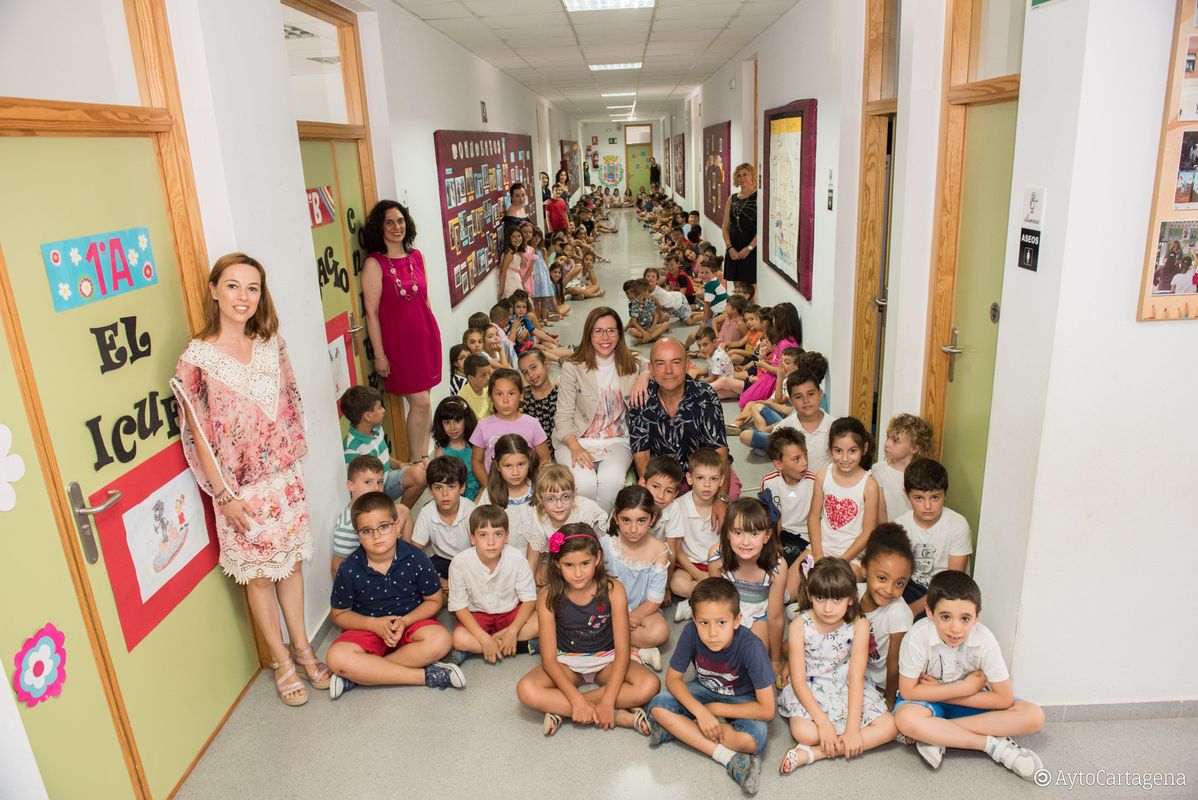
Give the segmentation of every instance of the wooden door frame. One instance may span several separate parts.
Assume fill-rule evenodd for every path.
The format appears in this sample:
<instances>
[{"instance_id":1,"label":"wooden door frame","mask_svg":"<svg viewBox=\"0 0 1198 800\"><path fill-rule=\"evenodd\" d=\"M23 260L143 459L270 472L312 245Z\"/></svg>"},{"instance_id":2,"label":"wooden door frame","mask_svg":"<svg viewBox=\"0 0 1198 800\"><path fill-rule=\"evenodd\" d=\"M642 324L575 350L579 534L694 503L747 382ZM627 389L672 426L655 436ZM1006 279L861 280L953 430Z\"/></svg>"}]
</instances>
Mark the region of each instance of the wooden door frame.
<instances>
[{"instance_id":1,"label":"wooden door frame","mask_svg":"<svg viewBox=\"0 0 1198 800\"><path fill-rule=\"evenodd\" d=\"M146 137L152 139L160 171L186 312L191 333L201 327L207 296L208 259L192 168L164 0L125 0L124 9L141 105L96 104L0 97L0 136ZM0 312L32 437L71 580L105 696L129 774L133 797L151 797L148 779L140 755L76 532L75 523L59 468L3 253L0 251ZM211 736L197 755L197 761L211 741Z\"/></svg>"},{"instance_id":2,"label":"wooden door frame","mask_svg":"<svg viewBox=\"0 0 1198 800\"><path fill-rule=\"evenodd\" d=\"M932 263L929 296L922 415L932 426L935 437L935 454L939 457L943 436L947 392L948 356L939 349L950 339L954 306L968 109L973 106L1018 100L1020 77L1018 73L976 81L977 54L982 0L948 0L946 19L944 76L942 90L940 144L937 171Z\"/></svg>"},{"instance_id":3,"label":"wooden door frame","mask_svg":"<svg viewBox=\"0 0 1198 800\"><path fill-rule=\"evenodd\" d=\"M889 96L884 87L896 85L892 75L893 66L886 54L887 33L897 20L887 18L887 0L867 0L863 81L863 96L856 274L849 410L850 414L864 421L869 417L874 401L873 395L877 376L878 317L886 311L875 303L881 275L887 208L888 174L885 154L890 116L897 114L897 96Z\"/></svg>"}]
</instances>

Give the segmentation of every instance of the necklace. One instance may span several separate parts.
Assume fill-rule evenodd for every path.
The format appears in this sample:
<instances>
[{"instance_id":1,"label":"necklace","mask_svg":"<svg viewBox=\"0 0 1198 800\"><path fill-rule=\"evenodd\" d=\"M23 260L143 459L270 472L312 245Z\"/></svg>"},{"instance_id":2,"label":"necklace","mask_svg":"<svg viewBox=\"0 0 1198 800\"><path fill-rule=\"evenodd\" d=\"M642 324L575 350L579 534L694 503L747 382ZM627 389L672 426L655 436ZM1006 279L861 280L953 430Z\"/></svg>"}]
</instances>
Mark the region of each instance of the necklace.
<instances>
[{"instance_id":1,"label":"necklace","mask_svg":"<svg viewBox=\"0 0 1198 800\"><path fill-rule=\"evenodd\" d=\"M400 276L394 261L389 255L383 254L388 264L388 270L396 286L401 297L408 299L413 299L418 295L419 289L410 252L405 258L407 262L408 272L408 279L411 280L410 293L403 283L403 280Z\"/></svg>"}]
</instances>

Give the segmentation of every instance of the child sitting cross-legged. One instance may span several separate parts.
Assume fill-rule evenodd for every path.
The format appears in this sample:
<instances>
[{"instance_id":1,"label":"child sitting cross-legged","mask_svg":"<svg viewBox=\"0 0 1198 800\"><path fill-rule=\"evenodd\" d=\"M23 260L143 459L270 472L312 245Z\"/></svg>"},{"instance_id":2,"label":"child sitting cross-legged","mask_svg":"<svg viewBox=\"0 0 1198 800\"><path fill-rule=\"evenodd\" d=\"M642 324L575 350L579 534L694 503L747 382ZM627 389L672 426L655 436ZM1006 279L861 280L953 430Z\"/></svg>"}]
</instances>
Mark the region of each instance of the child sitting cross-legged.
<instances>
[{"instance_id":1,"label":"child sitting cross-legged","mask_svg":"<svg viewBox=\"0 0 1198 800\"><path fill-rule=\"evenodd\" d=\"M610 572L624 587L627 595L632 644L641 663L657 671L661 668L659 645L667 640L670 631L660 610L666 591L671 552L666 544L651 534L657 514L653 495L641 485L625 486L616 496L607 537L600 537L606 566Z\"/></svg>"},{"instance_id":2,"label":"child sitting cross-legged","mask_svg":"<svg viewBox=\"0 0 1198 800\"><path fill-rule=\"evenodd\" d=\"M626 593L619 581L609 577L603 562L602 551L595 529L585 523L569 523L556 530L546 543L549 553L548 585L538 593L537 610L542 662L517 683L517 695L523 704L544 714L543 733L552 737L566 717L581 725L594 725L608 731L617 726L634 729L643 735L649 735L649 723L642 705L655 695L660 687L660 680L639 663L632 662Z\"/></svg>"},{"instance_id":3,"label":"child sitting cross-legged","mask_svg":"<svg viewBox=\"0 0 1198 800\"><path fill-rule=\"evenodd\" d=\"M695 340L700 356L706 359L707 365L705 369L696 366L691 368L691 376L695 378L711 384L720 399L733 399L739 394L739 389L733 388L732 384L739 383L732 378L734 367L725 350L719 344L714 329L708 326L697 329Z\"/></svg>"},{"instance_id":4,"label":"child sitting cross-legged","mask_svg":"<svg viewBox=\"0 0 1198 800\"><path fill-rule=\"evenodd\" d=\"M625 281L623 288L628 300L629 319L627 329L635 344L642 345L654 341L666 332L670 326L670 321L667 315L661 311L651 295L648 281L642 278Z\"/></svg>"},{"instance_id":5,"label":"child sitting cross-legged","mask_svg":"<svg viewBox=\"0 0 1198 800\"><path fill-rule=\"evenodd\" d=\"M450 651L451 635L435 618L442 605L441 586L430 560L416 547L397 539L395 502L383 492L367 492L354 501L351 511L361 545L342 564L334 581L330 599L332 621L343 630L329 648L326 658L333 675L329 684L330 698L334 700L357 685L423 685L433 688L465 688L465 678L459 667L438 661Z\"/></svg>"},{"instance_id":6,"label":"child sitting cross-legged","mask_svg":"<svg viewBox=\"0 0 1198 800\"><path fill-rule=\"evenodd\" d=\"M665 532L674 554L675 569L670 580L670 588L675 598L688 598L697 583L708 577L708 554L712 546L719 542L719 535L713 523L713 508L715 500L723 485L726 467L724 459L715 449L701 448L691 455L688 464L687 480L693 489L671 504L671 524ZM681 622L689 618L692 612L691 605L684 599L676 604L674 622Z\"/></svg>"},{"instance_id":7,"label":"child sitting cross-legged","mask_svg":"<svg viewBox=\"0 0 1198 800\"><path fill-rule=\"evenodd\" d=\"M892 417L886 428L886 437L883 447L883 458L874 464L870 471L881 489L883 503L879 509L879 522L896 520L903 514L913 509L904 487L904 471L915 459L931 456L933 444L933 432L931 427L923 418L907 413L901 413Z\"/></svg>"},{"instance_id":8,"label":"child sitting cross-legged","mask_svg":"<svg viewBox=\"0 0 1198 800\"><path fill-rule=\"evenodd\" d=\"M385 414L382 394L376 389L366 386L351 386L340 398L340 409L350 424L344 442L344 456L347 464L359 455L373 455L380 460L384 468L384 490L387 494L410 508L414 506L425 488L425 467L420 463L403 463L390 457L388 444L383 431L382 424Z\"/></svg>"},{"instance_id":9,"label":"child sitting cross-legged","mask_svg":"<svg viewBox=\"0 0 1198 800\"><path fill-rule=\"evenodd\" d=\"M899 732L916 743L918 754L934 769L939 767L947 747L982 751L1020 777L1030 781L1043 766L1038 755L1008 737L1034 734L1044 727L1044 711L1034 703L1014 697L1011 680L996 638L979 620L981 609L980 589L967 573L949 569L934 576L927 590L928 618L918 621L903 638L899 660L899 693L894 712Z\"/></svg>"},{"instance_id":10,"label":"child sitting cross-legged","mask_svg":"<svg viewBox=\"0 0 1198 800\"><path fill-rule=\"evenodd\" d=\"M469 655L480 654L491 664L516 653L519 644L526 652L537 653L536 590L531 569L523 553L508 546L508 517L503 509L493 505L480 505L472 511L469 520L471 547L454 556L449 568L448 610L456 616L458 623L452 637L454 648L449 660L460 665Z\"/></svg>"},{"instance_id":11,"label":"child sitting cross-legged","mask_svg":"<svg viewBox=\"0 0 1198 800\"><path fill-rule=\"evenodd\" d=\"M684 627L670 660L665 688L649 704L651 748L675 739L703 753L722 766L747 796L757 794L762 755L768 736L768 723L775 714L774 673L764 643L740 624L740 596L731 582L717 578L708 578L695 585L691 598L695 618ZM695 679L686 682L685 675L693 663Z\"/></svg>"},{"instance_id":12,"label":"child sitting cross-legged","mask_svg":"<svg viewBox=\"0 0 1198 800\"><path fill-rule=\"evenodd\" d=\"M358 548L359 544L357 532L354 526L351 513L353 501L367 492L383 491L384 471L382 462L374 456L362 455L354 458L347 467L347 484L350 494L350 501L335 522L332 539L331 573L334 579L342 562ZM398 538L409 541L413 530L413 517L406 506L400 504L396 506Z\"/></svg>"}]
</instances>

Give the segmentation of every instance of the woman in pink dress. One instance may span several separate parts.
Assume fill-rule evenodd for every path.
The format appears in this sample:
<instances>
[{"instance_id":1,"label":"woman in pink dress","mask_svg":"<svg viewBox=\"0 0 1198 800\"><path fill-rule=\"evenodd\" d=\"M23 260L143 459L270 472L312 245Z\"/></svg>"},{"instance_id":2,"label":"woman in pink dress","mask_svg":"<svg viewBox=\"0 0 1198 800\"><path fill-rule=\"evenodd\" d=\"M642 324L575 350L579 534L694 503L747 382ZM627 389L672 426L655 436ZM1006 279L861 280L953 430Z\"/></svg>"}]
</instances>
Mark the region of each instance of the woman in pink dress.
<instances>
[{"instance_id":1,"label":"woman in pink dress","mask_svg":"<svg viewBox=\"0 0 1198 800\"><path fill-rule=\"evenodd\" d=\"M178 401L183 447L200 487L214 499L221 568L247 589L252 615L269 648L279 696L286 705L303 705L309 697L296 674L296 661L302 666L313 688L328 688L330 670L316 658L307 636L304 615L304 586L299 561L310 558L309 519L300 462L307 452L303 410L285 345L277 333L278 324L261 263L244 254L234 253L219 258L209 276L211 302L205 306L205 324L183 353L170 384ZM292 645L284 644L276 605L281 607Z\"/></svg>"},{"instance_id":2,"label":"woman in pink dress","mask_svg":"<svg viewBox=\"0 0 1198 800\"><path fill-rule=\"evenodd\" d=\"M361 275L367 329L373 350L375 371L383 378L385 391L402 396L407 402L406 429L411 461L416 462L427 460L431 427L430 389L439 384L442 376L442 353L440 332L429 301L427 279L422 254L412 246L416 235L416 228L407 209L395 201L383 200L376 204L366 220L364 232L369 255L365 260Z\"/></svg>"}]
</instances>

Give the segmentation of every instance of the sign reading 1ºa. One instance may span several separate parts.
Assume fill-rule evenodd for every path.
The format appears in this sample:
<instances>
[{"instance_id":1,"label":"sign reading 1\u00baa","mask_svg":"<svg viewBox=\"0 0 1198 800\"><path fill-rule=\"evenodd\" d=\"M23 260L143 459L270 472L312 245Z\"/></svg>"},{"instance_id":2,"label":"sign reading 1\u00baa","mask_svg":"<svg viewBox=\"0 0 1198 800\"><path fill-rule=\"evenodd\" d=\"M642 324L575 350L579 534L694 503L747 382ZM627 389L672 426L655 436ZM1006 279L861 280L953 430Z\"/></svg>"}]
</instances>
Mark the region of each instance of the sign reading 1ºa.
<instances>
[{"instance_id":1,"label":"sign reading 1\u00baa","mask_svg":"<svg viewBox=\"0 0 1198 800\"><path fill-rule=\"evenodd\" d=\"M158 277L148 229L144 227L85 236L42 244L41 250L55 312L66 311L156 284Z\"/></svg>"}]
</instances>

